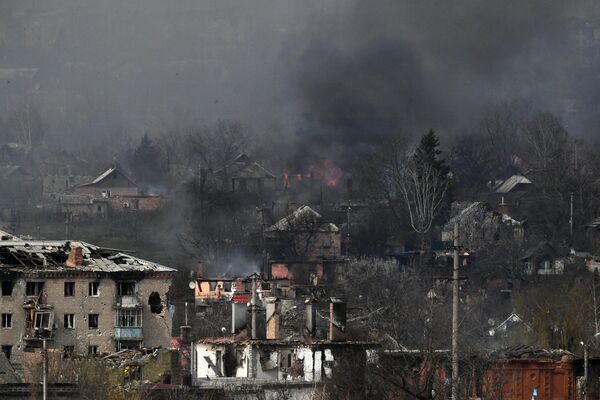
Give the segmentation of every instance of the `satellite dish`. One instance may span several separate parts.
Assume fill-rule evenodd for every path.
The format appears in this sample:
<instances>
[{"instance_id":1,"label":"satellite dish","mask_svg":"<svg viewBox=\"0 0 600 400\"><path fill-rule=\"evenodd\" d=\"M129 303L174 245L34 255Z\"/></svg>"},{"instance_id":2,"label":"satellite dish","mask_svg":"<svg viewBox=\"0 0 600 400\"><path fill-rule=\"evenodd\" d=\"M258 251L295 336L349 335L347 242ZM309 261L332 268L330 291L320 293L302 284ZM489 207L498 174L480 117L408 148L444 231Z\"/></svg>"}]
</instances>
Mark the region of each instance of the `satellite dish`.
<instances>
[{"instance_id":1,"label":"satellite dish","mask_svg":"<svg viewBox=\"0 0 600 400\"><path fill-rule=\"evenodd\" d=\"M193 281L189 282L189 285L188 285L190 289L195 289L196 283Z\"/></svg>"}]
</instances>

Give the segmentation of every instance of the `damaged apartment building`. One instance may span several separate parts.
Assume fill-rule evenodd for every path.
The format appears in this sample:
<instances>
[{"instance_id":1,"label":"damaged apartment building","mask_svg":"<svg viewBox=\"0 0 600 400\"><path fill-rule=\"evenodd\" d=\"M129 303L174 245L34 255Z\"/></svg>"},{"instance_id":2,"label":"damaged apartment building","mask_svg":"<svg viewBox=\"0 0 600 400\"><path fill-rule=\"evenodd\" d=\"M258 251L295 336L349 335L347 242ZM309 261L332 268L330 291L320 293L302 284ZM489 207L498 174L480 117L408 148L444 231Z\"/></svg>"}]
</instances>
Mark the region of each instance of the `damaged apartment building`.
<instances>
[{"instance_id":1,"label":"damaged apartment building","mask_svg":"<svg viewBox=\"0 0 600 400\"><path fill-rule=\"evenodd\" d=\"M75 354L110 353L124 349L135 349L143 347L168 347L171 339L171 315L168 302L168 293L176 270L161 265L140 259L113 249L108 249L77 241L58 241L24 240L3 233L0 242L0 324L0 343L3 353L16 365L21 365L23 353L40 347L45 339L49 348L63 351L66 357Z\"/></svg>"}]
</instances>

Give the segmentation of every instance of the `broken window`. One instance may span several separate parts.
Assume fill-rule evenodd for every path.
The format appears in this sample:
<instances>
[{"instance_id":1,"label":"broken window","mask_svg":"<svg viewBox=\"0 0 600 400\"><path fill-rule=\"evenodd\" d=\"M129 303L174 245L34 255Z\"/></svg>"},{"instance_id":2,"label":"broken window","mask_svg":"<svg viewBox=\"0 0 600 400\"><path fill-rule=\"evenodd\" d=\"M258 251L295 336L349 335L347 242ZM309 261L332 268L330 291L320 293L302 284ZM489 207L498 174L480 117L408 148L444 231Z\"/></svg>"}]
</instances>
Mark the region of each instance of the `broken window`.
<instances>
[{"instance_id":1,"label":"broken window","mask_svg":"<svg viewBox=\"0 0 600 400\"><path fill-rule=\"evenodd\" d=\"M94 297L95 297L99 296L99 282L89 282L88 289L88 295Z\"/></svg>"},{"instance_id":2,"label":"broken window","mask_svg":"<svg viewBox=\"0 0 600 400\"><path fill-rule=\"evenodd\" d=\"M223 289L227 292L231 292L232 284L231 282L224 282L223 287Z\"/></svg>"},{"instance_id":3,"label":"broken window","mask_svg":"<svg viewBox=\"0 0 600 400\"><path fill-rule=\"evenodd\" d=\"M88 347L88 355L94 355L98 354L98 346L96 345L91 345L89 346Z\"/></svg>"},{"instance_id":4,"label":"broken window","mask_svg":"<svg viewBox=\"0 0 600 400\"><path fill-rule=\"evenodd\" d=\"M1 348L1 350L4 354L7 359L10 360L12 352L12 345L2 345Z\"/></svg>"},{"instance_id":5,"label":"broken window","mask_svg":"<svg viewBox=\"0 0 600 400\"><path fill-rule=\"evenodd\" d=\"M91 329L97 329L98 327L98 321L99 317L98 314L88 314L88 328Z\"/></svg>"},{"instance_id":6,"label":"broken window","mask_svg":"<svg viewBox=\"0 0 600 400\"><path fill-rule=\"evenodd\" d=\"M75 294L75 282L64 282L64 296L67 297L73 297Z\"/></svg>"},{"instance_id":7,"label":"broken window","mask_svg":"<svg viewBox=\"0 0 600 400\"><path fill-rule=\"evenodd\" d=\"M155 314L161 313L163 306L162 308L162 303L161 298L158 292L152 292L149 297L148 302L151 312Z\"/></svg>"},{"instance_id":8,"label":"broken window","mask_svg":"<svg viewBox=\"0 0 600 400\"><path fill-rule=\"evenodd\" d=\"M26 285L26 296L39 296L43 290L44 286L44 282L27 282Z\"/></svg>"},{"instance_id":9,"label":"broken window","mask_svg":"<svg viewBox=\"0 0 600 400\"><path fill-rule=\"evenodd\" d=\"M142 327L142 309L117 309L117 319L116 323L117 327Z\"/></svg>"},{"instance_id":10,"label":"broken window","mask_svg":"<svg viewBox=\"0 0 600 400\"><path fill-rule=\"evenodd\" d=\"M1 316L1 327L4 328L12 328L12 314L10 313L3 313Z\"/></svg>"},{"instance_id":11,"label":"broken window","mask_svg":"<svg viewBox=\"0 0 600 400\"><path fill-rule=\"evenodd\" d=\"M53 314L49 312L37 312L35 315L34 329L39 330L51 330L52 328Z\"/></svg>"},{"instance_id":12,"label":"broken window","mask_svg":"<svg viewBox=\"0 0 600 400\"><path fill-rule=\"evenodd\" d=\"M2 296L12 296L13 287L14 285L13 281L2 281L1 288L2 292Z\"/></svg>"},{"instance_id":13,"label":"broken window","mask_svg":"<svg viewBox=\"0 0 600 400\"><path fill-rule=\"evenodd\" d=\"M122 282L118 282L117 293L120 297L121 296L135 295L137 291L137 286L135 281L120 281Z\"/></svg>"},{"instance_id":14,"label":"broken window","mask_svg":"<svg viewBox=\"0 0 600 400\"><path fill-rule=\"evenodd\" d=\"M74 329L74 314L64 314L64 328L69 329Z\"/></svg>"},{"instance_id":15,"label":"broken window","mask_svg":"<svg viewBox=\"0 0 600 400\"><path fill-rule=\"evenodd\" d=\"M63 349L63 358L66 359L72 358L72 357L74 353L74 346L72 345L65 345Z\"/></svg>"}]
</instances>

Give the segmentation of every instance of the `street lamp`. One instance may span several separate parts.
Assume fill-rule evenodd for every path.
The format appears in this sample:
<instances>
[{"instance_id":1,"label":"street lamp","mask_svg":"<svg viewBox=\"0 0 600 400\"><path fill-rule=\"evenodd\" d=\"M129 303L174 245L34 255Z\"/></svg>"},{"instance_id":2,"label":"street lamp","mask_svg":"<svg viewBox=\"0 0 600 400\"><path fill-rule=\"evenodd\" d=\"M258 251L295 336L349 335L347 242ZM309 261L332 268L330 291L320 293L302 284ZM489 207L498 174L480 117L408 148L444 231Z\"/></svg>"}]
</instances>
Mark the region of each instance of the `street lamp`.
<instances>
[{"instance_id":1,"label":"street lamp","mask_svg":"<svg viewBox=\"0 0 600 400\"><path fill-rule=\"evenodd\" d=\"M583 346L584 350L584 372L583 393L583 400L587 400L587 394L588 372L588 345L582 341L579 342ZM596 332L593 336L593 338L596 338L600 336L600 332Z\"/></svg>"}]
</instances>

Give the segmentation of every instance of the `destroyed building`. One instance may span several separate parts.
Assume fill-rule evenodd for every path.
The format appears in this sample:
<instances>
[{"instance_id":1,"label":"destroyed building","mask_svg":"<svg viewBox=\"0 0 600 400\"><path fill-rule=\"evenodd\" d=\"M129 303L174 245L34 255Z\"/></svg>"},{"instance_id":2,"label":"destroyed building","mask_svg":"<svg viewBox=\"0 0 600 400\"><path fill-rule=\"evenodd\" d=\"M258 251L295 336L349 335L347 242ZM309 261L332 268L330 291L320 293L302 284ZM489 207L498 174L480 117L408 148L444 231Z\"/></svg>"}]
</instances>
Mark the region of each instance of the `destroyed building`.
<instances>
[{"instance_id":1,"label":"destroyed building","mask_svg":"<svg viewBox=\"0 0 600 400\"><path fill-rule=\"evenodd\" d=\"M203 387L216 387L238 390L245 387L254 391L258 388L266 392L269 387L283 389L293 386L296 396L311 393L325 382L334 381L342 387L346 387L345 398L362 398L367 351L374 343L350 340L347 333L346 302L332 298L327 303L327 314L321 315L314 299L304 302L304 310L298 310L298 303L289 300L283 301L275 297L266 297L265 293L257 293L256 278L252 280L252 293L249 300L243 303L235 303L232 309L232 335L202 338L192 343L191 354L192 385ZM285 323L287 313L292 313L295 324L291 326Z\"/></svg>"},{"instance_id":2,"label":"destroyed building","mask_svg":"<svg viewBox=\"0 0 600 400\"><path fill-rule=\"evenodd\" d=\"M0 308L1 312L0 339L1 350L16 366L21 364L24 352L40 346L45 338L49 348L61 350L65 355L107 353L129 348L168 346L171 338L171 315L167 296L176 270L134 257L117 250L104 248L79 241L63 241L24 240L3 233L0 243Z\"/></svg>"},{"instance_id":3,"label":"destroyed building","mask_svg":"<svg viewBox=\"0 0 600 400\"><path fill-rule=\"evenodd\" d=\"M341 253L341 234L339 229L335 224L328 222L317 212L308 206L302 205L287 216L266 229L264 234L266 245L268 249L268 270L266 274L270 279L288 281L292 283L303 285L312 285L327 284L333 282L336 266L342 262Z\"/></svg>"}]
</instances>

